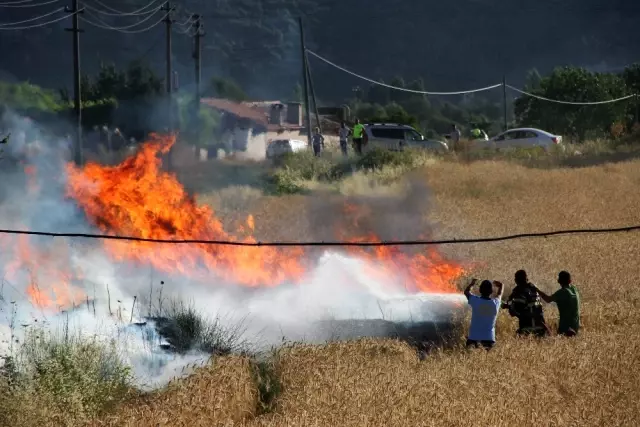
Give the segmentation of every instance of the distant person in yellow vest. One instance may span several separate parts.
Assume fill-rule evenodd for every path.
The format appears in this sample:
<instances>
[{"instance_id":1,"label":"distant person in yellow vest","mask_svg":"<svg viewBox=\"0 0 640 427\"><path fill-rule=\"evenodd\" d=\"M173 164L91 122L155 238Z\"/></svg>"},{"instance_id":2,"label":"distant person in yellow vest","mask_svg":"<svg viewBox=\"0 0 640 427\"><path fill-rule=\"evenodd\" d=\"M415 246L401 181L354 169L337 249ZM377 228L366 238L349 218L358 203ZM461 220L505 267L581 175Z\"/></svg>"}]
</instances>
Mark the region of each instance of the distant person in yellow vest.
<instances>
[{"instance_id":1,"label":"distant person in yellow vest","mask_svg":"<svg viewBox=\"0 0 640 427\"><path fill-rule=\"evenodd\" d=\"M359 119L356 119L352 130L354 149L358 155L362 155L362 151L364 132L364 126L361 124Z\"/></svg>"},{"instance_id":2,"label":"distant person in yellow vest","mask_svg":"<svg viewBox=\"0 0 640 427\"><path fill-rule=\"evenodd\" d=\"M472 139L477 140L488 140L488 136L485 131L476 126L471 131L471 133Z\"/></svg>"}]
</instances>

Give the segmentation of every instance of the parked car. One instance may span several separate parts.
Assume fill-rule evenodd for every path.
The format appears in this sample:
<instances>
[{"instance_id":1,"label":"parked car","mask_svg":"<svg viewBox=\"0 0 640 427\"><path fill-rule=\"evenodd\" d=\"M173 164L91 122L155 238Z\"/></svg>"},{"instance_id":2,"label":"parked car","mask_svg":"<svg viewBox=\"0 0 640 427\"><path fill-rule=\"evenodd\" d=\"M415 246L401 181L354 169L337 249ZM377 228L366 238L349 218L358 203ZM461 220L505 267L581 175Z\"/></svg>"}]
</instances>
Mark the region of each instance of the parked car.
<instances>
[{"instance_id":1,"label":"parked car","mask_svg":"<svg viewBox=\"0 0 640 427\"><path fill-rule=\"evenodd\" d=\"M304 151L308 149L308 145L305 141L293 139L275 139L277 140L272 140L268 143L266 151L266 158L272 158L281 156L287 153L292 153L297 152Z\"/></svg>"},{"instance_id":2,"label":"parked car","mask_svg":"<svg viewBox=\"0 0 640 427\"><path fill-rule=\"evenodd\" d=\"M448 151L448 147L445 142L434 140L425 140L424 136L417 131L412 126L390 123L374 123L364 125L365 129L364 139L365 145L364 150L369 150L375 148L382 148L394 151L399 151L405 148L421 148L440 152L444 152Z\"/></svg>"},{"instance_id":3,"label":"parked car","mask_svg":"<svg viewBox=\"0 0 640 427\"><path fill-rule=\"evenodd\" d=\"M480 140L474 140L474 146L478 148L502 149L509 148L526 148L541 147L546 150L558 145L562 144L562 136L557 135L535 128L516 128L501 133L493 137L486 141Z\"/></svg>"}]
</instances>

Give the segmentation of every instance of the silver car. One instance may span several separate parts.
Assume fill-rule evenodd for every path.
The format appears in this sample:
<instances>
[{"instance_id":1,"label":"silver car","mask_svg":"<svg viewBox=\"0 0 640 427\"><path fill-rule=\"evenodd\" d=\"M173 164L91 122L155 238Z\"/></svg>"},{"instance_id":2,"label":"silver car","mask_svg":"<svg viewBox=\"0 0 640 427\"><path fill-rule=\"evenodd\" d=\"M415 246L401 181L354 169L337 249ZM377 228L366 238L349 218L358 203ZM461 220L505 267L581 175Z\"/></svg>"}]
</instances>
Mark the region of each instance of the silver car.
<instances>
[{"instance_id":1,"label":"silver car","mask_svg":"<svg viewBox=\"0 0 640 427\"><path fill-rule=\"evenodd\" d=\"M426 140L423 135L410 126L391 123L374 123L364 125L365 131L365 145L364 150L369 150L375 148L382 148L394 151L399 151L405 148L421 148L438 152L445 152L449 150L447 144L441 141L433 140Z\"/></svg>"},{"instance_id":2,"label":"silver car","mask_svg":"<svg viewBox=\"0 0 640 427\"><path fill-rule=\"evenodd\" d=\"M562 143L562 136L557 135L535 128L515 128L501 133L493 137L486 141L478 140L474 140L474 146L478 148L505 149L542 147L543 149L548 150L555 146L560 146Z\"/></svg>"}]
</instances>

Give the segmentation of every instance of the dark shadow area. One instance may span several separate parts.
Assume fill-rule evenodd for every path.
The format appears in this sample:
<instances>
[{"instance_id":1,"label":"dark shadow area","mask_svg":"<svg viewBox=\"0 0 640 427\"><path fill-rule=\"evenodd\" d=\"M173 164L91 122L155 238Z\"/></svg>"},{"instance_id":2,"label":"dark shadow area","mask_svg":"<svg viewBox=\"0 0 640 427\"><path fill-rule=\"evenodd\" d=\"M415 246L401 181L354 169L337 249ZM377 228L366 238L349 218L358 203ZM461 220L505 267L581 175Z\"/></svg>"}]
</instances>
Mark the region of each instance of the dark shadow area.
<instances>
[{"instance_id":1,"label":"dark shadow area","mask_svg":"<svg viewBox=\"0 0 640 427\"><path fill-rule=\"evenodd\" d=\"M364 338L386 338L397 339L408 343L423 355L428 353L436 348L441 348L449 346L459 338L460 329L454 320L407 322L396 322L379 319L365 320L352 319L354 320L331 320L318 322L315 334L328 337L328 341L339 341L354 340Z\"/></svg>"}]
</instances>

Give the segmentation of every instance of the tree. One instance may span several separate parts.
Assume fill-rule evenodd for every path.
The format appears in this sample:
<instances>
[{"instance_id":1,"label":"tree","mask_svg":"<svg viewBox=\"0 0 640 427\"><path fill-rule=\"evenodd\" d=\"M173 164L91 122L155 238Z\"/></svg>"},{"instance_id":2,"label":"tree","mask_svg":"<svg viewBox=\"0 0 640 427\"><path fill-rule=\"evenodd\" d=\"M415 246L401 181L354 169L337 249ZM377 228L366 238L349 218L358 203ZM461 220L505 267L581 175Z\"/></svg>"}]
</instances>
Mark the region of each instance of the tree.
<instances>
[{"instance_id":1,"label":"tree","mask_svg":"<svg viewBox=\"0 0 640 427\"><path fill-rule=\"evenodd\" d=\"M525 90L529 91L532 90L538 90L540 87L540 83L542 79L542 77L536 68L535 68L533 69L532 69L527 73L525 86Z\"/></svg>"},{"instance_id":2,"label":"tree","mask_svg":"<svg viewBox=\"0 0 640 427\"><path fill-rule=\"evenodd\" d=\"M564 135L575 138L580 142L588 136L599 136L608 135L611 125L615 122L626 119L627 102L620 102L597 105L570 105L551 102L524 95L515 100L515 112L517 122L521 125L533 126ZM586 102L603 101L618 98L628 93L624 80L620 76L606 73L592 73L585 69L573 67L556 68L550 75L540 79L539 89L530 89L531 94L555 100L575 102Z\"/></svg>"},{"instance_id":3,"label":"tree","mask_svg":"<svg viewBox=\"0 0 640 427\"><path fill-rule=\"evenodd\" d=\"M219 77L212 77L210 85L205 91L205 95L210 96L227 99L238 102L246 101L249 98L242 88L232 79Z\"/></svg>"}]
</instances>

